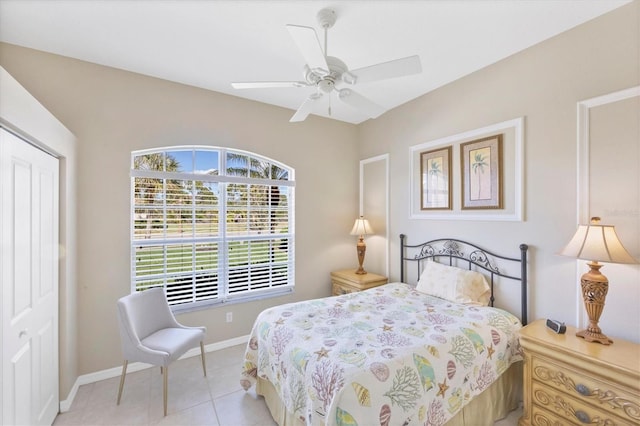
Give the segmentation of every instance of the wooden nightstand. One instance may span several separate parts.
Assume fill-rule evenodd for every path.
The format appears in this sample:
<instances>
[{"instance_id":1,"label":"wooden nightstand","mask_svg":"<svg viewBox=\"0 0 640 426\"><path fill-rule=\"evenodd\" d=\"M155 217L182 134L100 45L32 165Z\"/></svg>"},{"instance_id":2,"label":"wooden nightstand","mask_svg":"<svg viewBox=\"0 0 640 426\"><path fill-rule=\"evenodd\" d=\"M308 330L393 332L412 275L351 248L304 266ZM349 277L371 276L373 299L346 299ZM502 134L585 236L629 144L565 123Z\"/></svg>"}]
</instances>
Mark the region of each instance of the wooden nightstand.
<instances>
[{"instance_id":1,"label":"wooden nightstand","mask_svg":"<svg viewBox=\"0 0 640 426\"><path fill-rule=\"evenodd\" d=\"M556 334L547 328L544 320L538 320L523 328L520 335L520 342L525 352L524 373L524 412L519 422L519 426L542 425L592 424L605 426L640 424L640 345L614 338L614 343L608 346L587 342L583 339L575 336L576 328L567 326L566 334Z\"/></svg>"},{"instance_id":2,"label":"wooden nightstand","mask_svg":"<svg viewBox=\"0 0 640 426\"><path fill-rule=\"evenodd\" d=\"M361 291L387 283L387 277L371 273L359 275L355 273L356 269L351 269L347 270L337 271L331 272L332 292L333 296Z\"/></svg>"}]
</instances>

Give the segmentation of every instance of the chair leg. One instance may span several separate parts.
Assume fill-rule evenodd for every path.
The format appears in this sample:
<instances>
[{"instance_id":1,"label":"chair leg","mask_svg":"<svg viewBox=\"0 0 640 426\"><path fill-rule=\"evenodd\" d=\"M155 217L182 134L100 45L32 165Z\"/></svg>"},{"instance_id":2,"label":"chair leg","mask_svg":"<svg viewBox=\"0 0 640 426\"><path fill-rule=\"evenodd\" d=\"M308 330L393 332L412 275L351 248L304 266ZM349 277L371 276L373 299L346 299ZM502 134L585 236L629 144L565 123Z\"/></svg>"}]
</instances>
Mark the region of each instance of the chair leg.
<instances>
[{"instance_id":1,"label":"chair leg","mask_svg":"<svg viewBox=\"0 0 640 426\"><path fill-rule=\"evenodd\" d=\"M164 413L165 418L167 414L167 407L168 387L168 366L164 368L163 383L163 397Z\"/></svg>"},{"instance_id":2,"label":"chair leg","mask_svg":"<svg viewBox=\"0 0 640 426\"><path fill-rule=\"evenodd\" d=\"M117 405L119 405L121 400L122 393L125 380L126 372L128 364L128 360L124 360L121 376L118 394L117 401Z\"/></svg>"},{"instance_id":3,"label":"chair leg","mask_svg":"<svg viewBox=\"0 0 640 426\"><path fill-rule=\"evenodd\" d=\"M202 365L205 378L207 376L206 371L205 353L204 348L203 342L201 340L200 344L201 352Z\"/></svg>"}]
</instances>

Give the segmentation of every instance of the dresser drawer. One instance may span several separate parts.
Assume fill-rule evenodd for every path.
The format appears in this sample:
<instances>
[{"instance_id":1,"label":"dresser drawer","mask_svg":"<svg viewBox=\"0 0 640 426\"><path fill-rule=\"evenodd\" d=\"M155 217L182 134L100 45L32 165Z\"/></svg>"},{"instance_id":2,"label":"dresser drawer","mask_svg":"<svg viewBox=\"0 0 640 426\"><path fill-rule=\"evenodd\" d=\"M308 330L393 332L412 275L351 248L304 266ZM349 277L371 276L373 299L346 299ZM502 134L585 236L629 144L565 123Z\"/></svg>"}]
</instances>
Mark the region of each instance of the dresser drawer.
<instances>
[{"instance_id":1,"label":"dresser drawer","mask_svg":"<svg viewBox=\"0 0 640 426\"><path fill-rule=\"evenodd\" d=\"M580 372L567 365L554 363L537 356L533 361L533 380L540 382L575 398L586 406L595 407L614 415L618 416L640 425L640 397L611 383L606 383L588 376L591 372Z\"/></svg>"},{"instance_id":2,"label":"dresser drawer","mask_svg":"<svg viewBox=\"0 0 640 426\"><path fill-rule=\"evenodd\" d=\"M545 319L537 320L522 328L520 332L520 342L525 355L523 391L524 410L518 426L595 425L601 426L630 425L640 426L640 371L638 367L640 358L640 345L617 338L612 345L588 342L576 335L578 329L568 325L565 334L556 334L547 328Z\"/></svg>"},{"instance_id":3,"label":"dresser drawer","mask_svg":"<svg viewBox=\"0 0 640 426\"><path fill-rule=\"evenodd\" d=\"M554 388L546 386L534 380L532 387L532 397L533 407L537 406L546 410L577 425L589 424L591 425L606 426L627 425L634 424L629 420L623 420L607 411L601 409L587 401L580 400L565 393L560 392Z\"/></svg>"},{"instance_id":4,"label":"dresser drawer","mask_svg":"<svg viewBox=\"0 0 640 426\"><path fill-rule=\"evenodd\" d=\"M548 411L543 409L536 405L532 406L531 421L531 425L536 426L567 426L567 420Z\"/></svg>"}]
</instances>

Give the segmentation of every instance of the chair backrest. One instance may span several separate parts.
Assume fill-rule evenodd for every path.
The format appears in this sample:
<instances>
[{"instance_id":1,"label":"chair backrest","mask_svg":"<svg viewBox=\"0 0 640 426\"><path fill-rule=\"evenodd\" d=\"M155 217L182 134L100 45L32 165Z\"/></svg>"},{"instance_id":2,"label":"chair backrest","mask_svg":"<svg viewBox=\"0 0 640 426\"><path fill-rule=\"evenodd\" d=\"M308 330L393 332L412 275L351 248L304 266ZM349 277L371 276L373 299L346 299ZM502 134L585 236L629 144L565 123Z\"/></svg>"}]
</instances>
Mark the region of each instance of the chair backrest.
<instances>
[{"instance_id":1,"label":"chair backrest","mask_svg":"<svg viewBox=\"0 0 640 426\"><path fill-rule=\"evenodd\" d=\"M119 324L123 347L123 352L127 353L130 345L137 346L142 339L159 330L176 326L177 322L170 309L163 288L158 287L135 293L120 298L117 303Z\"/></svg>"}]
</instances>

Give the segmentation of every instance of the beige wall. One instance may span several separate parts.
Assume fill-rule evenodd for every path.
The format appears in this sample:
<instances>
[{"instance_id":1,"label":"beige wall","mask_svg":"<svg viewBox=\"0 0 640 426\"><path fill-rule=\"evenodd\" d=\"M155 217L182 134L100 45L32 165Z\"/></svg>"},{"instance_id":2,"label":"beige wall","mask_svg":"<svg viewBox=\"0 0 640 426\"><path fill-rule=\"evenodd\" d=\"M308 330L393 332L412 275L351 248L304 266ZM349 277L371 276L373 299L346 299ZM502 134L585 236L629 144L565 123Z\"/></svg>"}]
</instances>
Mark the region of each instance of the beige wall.
<instances>
[{"instance_id":1,"label":"beige wall","mask_svg":"<svg viewBox=\"0 0 640 426\"><path fill-rule=\"evenodd\" d=\"M397 256L398 234L406 233L414 244L425 239L450 236L464 238L515 254L520 243L530 244L530 319L550 317L575 325L577 309L583 306L576 287L576 261L555 255L571 238L577 226L577 112L577 101L639 85L640 76L640 1L621 8L432 92L359 126L360 157L365 158L389 152L390 156L391 189L390 193L391 279L397 279L399 272ZM512 222L433 220L410 220L409 181L409 147L512 119L525 116L525 222ZM620 321L604 330L607 334L640 341L639 321ZM609 310L622 310L638 316L638 299L634 293L625 298L611 298L613 303L605 308L603 319ZM625 281L636 285L640 280L640 266L629 266ZM618 291L613 280L609 293ZM425 64L426 71L438 64ZM615 186L610 186L612 191L621 190Z\"/></svg>"},{"instance_id":2,"label":"beige wall","mask_svg":"<svg viewBox=\"0 0 640 426\"><path fill-rule=\"evenodd\" d=\"M0 63L78 137L78 292L67 296L71 302L77 296L77 352L61 354L61 362L74 364L76 374L87 374L121 364L114 305L116 300L129 292L129 151L178 144L211 144L243 149L282 161L296 169L296 293L289 297L214 308L179 316L186 324L203 324L209 328L207 344L247 334L258 311L275 304L329 295L328 271L354 266L354 240L348 233L358 212L358 160L389 153L390 179L390 278L398 279L397 234L406 232L412 242L439 236L463 237L505 251L514 251L521 242L530 244L531 318L552 317L572 323L577 307L575 261L554 255L569 240L576 227L576 101L638 85L640 77L640 1L629 5L403 105L377 119L355 126L311 116L305 123L288 124L291 111L217 93L0 43ZM525 222L488 222L409 220L409 147L525 115ZM624 328L604 330L613 337L625 334ZM234 311L234 323L224 323L224 313ZM637 300L623 300L626 309L637 306ZM62 397L70 391L68 382L60 388ZM425 72L438 64L425 64ZM64 314L74 306L61 306Z\"/></svg>"},{"instance_id":3,"label":"beige wall","mask_svg":"<svg viewBox=\"0 0 640 426\"><path fill-rule=\"evenodd\" d=\"M352 238L348 234L357 213L358 167L356 126L312 116L303 123L289 124L291 111L187 86L5 44L1 45L0 62L10 73L63 122L78 137L78 293L77 298L78 374L87 374L119 365L122 361L115 312L115 301L130 291L130 251L129 244L130 180L129 176L130 154L132 150L179 144L195 144L225 146L249 151L278 160L294 168L296 179L296 290L294 295L257 302L224 306L180 315L179 320L187 324L208 326L207 344L248 334L258 312L268 306L298 300L328 296L330 292L329 272L337 268L345 268L356 262ZM225 323L225 312L234 313L232 323ZM63 399L69 389L61 391Z\"/></svg>"}]
</instances>

